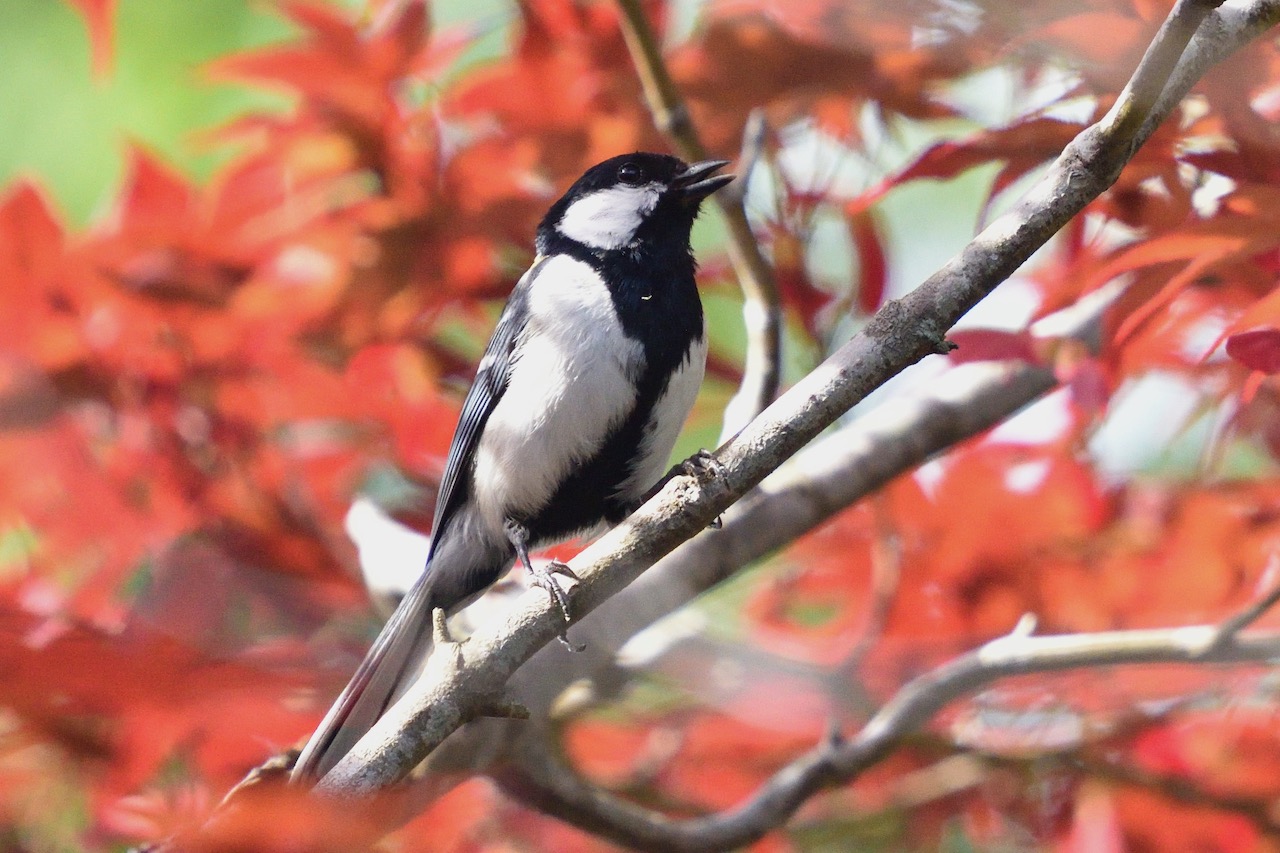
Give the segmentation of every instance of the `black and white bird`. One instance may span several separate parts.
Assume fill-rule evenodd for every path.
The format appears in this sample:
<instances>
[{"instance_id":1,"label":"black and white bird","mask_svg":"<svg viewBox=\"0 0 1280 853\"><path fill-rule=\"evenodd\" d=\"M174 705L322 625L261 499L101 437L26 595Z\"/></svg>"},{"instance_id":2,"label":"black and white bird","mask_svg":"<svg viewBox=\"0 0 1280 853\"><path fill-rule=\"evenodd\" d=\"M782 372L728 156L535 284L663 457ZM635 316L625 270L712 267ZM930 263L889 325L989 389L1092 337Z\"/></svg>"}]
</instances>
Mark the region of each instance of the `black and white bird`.
<instances>
[{"instance_id":1,"label":"black and white bird","mask_svg":"<svg viewBox=\"0 0 1280 853\"><path fill-rule=\"evenodd\" d=\"M715 173L728 161L683 162L672 156L640 152L612 158L589 169L549 210L537 230L535 262L516 285L481 360L452 441L438 496L431 546L425 570L396 609L351 680L303 749L292 774L295 780L316 780L332 768L418 676L431 646L433 608L450 613L467 604L506 573L517 558L534 581L554 596L568 620L567 598L548 570L531 565L527 551L616 524L636 508L666 472L670 453L702 382L707 351L689 232L703 200L733 178Z\"/></svg>"}]
</instances>

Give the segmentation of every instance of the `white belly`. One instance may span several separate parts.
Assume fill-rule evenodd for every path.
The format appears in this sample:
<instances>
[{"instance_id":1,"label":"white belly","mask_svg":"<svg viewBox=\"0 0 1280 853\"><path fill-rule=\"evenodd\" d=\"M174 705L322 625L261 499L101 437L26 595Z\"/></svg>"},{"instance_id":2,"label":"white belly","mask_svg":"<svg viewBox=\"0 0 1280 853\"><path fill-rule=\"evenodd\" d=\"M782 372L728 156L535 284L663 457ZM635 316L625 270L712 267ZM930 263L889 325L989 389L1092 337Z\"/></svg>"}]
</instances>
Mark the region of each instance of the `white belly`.
<instances>
[{"instance_id":1,"label":"white belly","mask_svg":"<svg viewBox=\"0 0 1280 853\"><path fill-rule=\"evenodd\" d=\"M490 416L477 449L474 477L475 500L486 523L500 530L506 514L535 511L545 505L573 465L591 456L635 407L634 379L644 370L642 346L624 334L615 317L611 296L588 265L565 256L549 259L530 289L528 328L518 348L508 387Z\"/></svg>"}]
</instances>

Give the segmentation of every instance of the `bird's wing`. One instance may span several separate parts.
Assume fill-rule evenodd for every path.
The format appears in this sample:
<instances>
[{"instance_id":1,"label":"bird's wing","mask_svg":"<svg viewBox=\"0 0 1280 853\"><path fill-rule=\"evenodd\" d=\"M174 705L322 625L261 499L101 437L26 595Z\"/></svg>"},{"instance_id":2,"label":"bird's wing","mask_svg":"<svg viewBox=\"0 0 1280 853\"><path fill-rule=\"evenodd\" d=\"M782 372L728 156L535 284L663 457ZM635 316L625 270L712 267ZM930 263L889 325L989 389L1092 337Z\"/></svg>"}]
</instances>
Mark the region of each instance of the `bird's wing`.
<instances>
[{"instance_id":1,"label":"bird's wing","mask_svg":"<svg viewBox=\"0 0 1280 853\"><path fill-rule=\"evenodd\" d=\"M441 594L429 569L420 576L397 607L355 673L306 744L294 766L291 777L297 781L315 781L335 765L380 718L409 677L413 677L430 650L432 610L436 607L451 608L461 602L437 600ZM453 517L467 500L467 473L485 423L505 390L510 374L514 347L527 318L527 291L545 262L539 261L520 279L487 346L476 377L466 398L449 452L437 502L428 566Z\"/></svg>"},{"instance_id":2,"label":"bird's wing","mask_svg":"<svg viewBox=\"0 0 1280 853\"><path fill-rule=\"evenodd\" d=\"M512 368L514 348L528 317L528 291L547 260L542 257L522 276L507 303L482 357L477 374L465 399L448 455L437 498L430 554L434 554L436 547L453 516L467 498L467 470L471 466L484 426L506 389Z\"/></svg>"}]
</instances>

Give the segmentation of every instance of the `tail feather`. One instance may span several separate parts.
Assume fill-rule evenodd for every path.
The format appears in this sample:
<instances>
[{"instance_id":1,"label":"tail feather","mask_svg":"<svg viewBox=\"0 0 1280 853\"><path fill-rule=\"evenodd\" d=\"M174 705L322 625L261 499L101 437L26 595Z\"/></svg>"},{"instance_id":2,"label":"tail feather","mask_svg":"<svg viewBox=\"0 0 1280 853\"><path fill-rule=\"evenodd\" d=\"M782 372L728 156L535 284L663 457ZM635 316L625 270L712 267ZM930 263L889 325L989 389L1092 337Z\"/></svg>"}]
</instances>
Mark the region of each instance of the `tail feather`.
<instances>
[{"instance_id":1,"label":"tail feather","mask_svg":"<svg viewBox=\"0 0 1280 853\"><path fill-rule=\"evenodd\" d=\"M432 648L432 611L438 607L450 614L468 604L498 579L510 566L515 552L503 532L486 529L473 505L465 504L457 513L446 531L434 539L427 566L388 620L360 666L305 746L290 776L295 783L314 783L336 765L417 678Z\"/></svg>"},{"instance_id":2,"label":"tail feather","mask_svg":"<svg viewBox=\"0 0 1280 853\"><path fill-rule=\"evenodd\" d=\"M434 605L432 590L434 573L424 572L396 609L353 676L304 747L290 776L293 782L313 782L324 776L373 726L421 667L432 647L431 614Z\"/></svg>"}]
</instances>

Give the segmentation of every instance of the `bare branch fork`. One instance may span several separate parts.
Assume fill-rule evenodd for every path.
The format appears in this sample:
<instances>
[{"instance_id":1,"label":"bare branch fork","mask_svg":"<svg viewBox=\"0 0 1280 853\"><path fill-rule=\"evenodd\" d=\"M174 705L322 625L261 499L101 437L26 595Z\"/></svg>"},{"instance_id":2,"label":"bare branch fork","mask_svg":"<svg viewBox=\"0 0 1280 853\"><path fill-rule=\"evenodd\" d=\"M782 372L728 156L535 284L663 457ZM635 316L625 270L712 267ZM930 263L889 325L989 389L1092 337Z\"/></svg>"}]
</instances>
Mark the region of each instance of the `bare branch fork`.
<instances>
[{"instance_id":1,"label":"bare branch fork","mask_svg":"<svg viewBox=\"0 0 1280 853\"><path fill-rule=\"evenodd\" d=\"M520 757L526 771L503 781L516 796L581 827L639 849L662 851L725 851L748 844L784 823L807 799L823 789L852 779L888 755L905 736L919 730L951 702L1011 676L1093 667L1160 663L1215 664L1266 663L1280 658L1280 633L1241 636L1244 620L1261 616L1257 605L1280 598L1280 586L1220 625L1035 637L1027 632L1031 622L909 682L849 741L834 736L778 771L744 804L712 816L679 821L614 796L582 778L545 746L529 741Z\"/></svg>"},{"instance_id":2,"label":"bare branch fork","mask_svg":"<svg viewBox=\"0 0 1280 853\"><path fill-rule=\"evenodd\" d=\"M636 578L645 568L698 531L871 390L925 354L946 348L943 332L1090 201L1110 185L1135 148L1176 105L1197 77L1176 72L1179 56L1220 0L1180 0L1113 109L1097 124L1082 133L1014 210L996 220L954 259L906 298L887 304L865 330L766 410L722 450L719 475L698 480L681 476L633 516L578 557L574 567L582 580L574 592L574 608L580 617ZM323 781L321 790L354 794L372 791L401 779L451 732L492 704L515 669L555 635L557 614L535 590L524 597L504 624L484 627L461 645L456 665L435 667ZM1192 63L1206 68L1205 55L1223 55L1274 23L1279 3L1232 4L1207 27L1204 42L1192 52Z\"/></svg>"}]
</instances>

